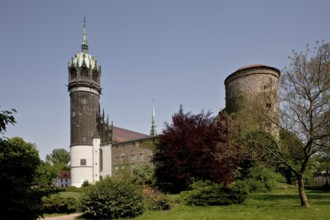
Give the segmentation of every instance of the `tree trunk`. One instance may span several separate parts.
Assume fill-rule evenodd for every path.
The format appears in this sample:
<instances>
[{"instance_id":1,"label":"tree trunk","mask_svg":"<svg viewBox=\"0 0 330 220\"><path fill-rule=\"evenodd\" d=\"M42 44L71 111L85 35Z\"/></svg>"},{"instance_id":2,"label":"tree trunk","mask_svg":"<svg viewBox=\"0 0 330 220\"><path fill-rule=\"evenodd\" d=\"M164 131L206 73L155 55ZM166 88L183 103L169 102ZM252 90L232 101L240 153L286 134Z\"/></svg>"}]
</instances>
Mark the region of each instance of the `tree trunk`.
<instances>
[{"instance_id":1,"label":"tree trunk","mask_svg":"<svg viewBox=\"0 0 330 220\"><path fill-rule=\"evenodd\" d=\"M304 207L310 207L307 196L306 195L304 189L303 176L299 176L298 179L298 187L299 195L301 203L301 206Z\"/></svg>"}]
</instances>

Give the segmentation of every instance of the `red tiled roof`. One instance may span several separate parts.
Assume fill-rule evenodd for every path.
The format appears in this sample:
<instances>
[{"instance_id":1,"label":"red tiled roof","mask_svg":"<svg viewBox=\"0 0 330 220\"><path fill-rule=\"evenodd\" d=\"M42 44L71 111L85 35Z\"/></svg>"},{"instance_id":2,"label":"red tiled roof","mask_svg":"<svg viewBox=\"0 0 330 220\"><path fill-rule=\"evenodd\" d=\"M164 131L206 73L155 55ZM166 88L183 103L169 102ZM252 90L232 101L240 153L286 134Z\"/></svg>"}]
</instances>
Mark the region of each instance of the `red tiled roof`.
<instances>
[{"instance_id":1,"label":"red tiled roof","mask_svg":"<svg viewBox=\"0 0 330 220\"><path fill-rule=\"evenodd\" d=\"M114 126L113 127L113 142L116 143L129 141L133 140L147 138L151 136L144 134L129 130Z\"/></svg>"},{"instance_id":2,"label":"red tiled roof","mask_svg":"<svg viewBox=\"0 0 330 220\"><path fill-rule=\"evenodd\" d=\"M58 176L58 178L63 179L70 179L71 178L71 174L70 170L61 170Z\"/></svg>"}]
</instances>

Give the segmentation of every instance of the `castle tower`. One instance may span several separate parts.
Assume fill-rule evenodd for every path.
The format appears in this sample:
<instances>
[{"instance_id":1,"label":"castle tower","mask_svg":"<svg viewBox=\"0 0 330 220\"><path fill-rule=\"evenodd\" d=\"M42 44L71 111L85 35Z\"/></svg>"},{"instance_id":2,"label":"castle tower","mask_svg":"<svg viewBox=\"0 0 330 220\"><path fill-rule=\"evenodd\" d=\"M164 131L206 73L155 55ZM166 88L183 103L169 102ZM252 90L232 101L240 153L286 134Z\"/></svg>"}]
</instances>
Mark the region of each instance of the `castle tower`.
<instances>
[{"instance_id":1,"label":"castle tower","mask_svg":"<svg viewBox=\"0 0 330 220\"><path fill-rule=\"evenodd\" d=\"M278 113L279 109L278 96L278 88L280 75L280 71L275 68L263 65L249 65L251 66L246 66L239 69L230 75L225 79L226 101L226 111L230 114L236 113L237 114L241 113L241 117L245 120L251 119L253 123L259 120L260 124L259 125L277 137L279 136L278 121Z\"/></svg>"},{"instance_id":2,"label":"castle tower","mask_svg":"<svg viewBox=\"0 0 330 220\"><path fill-rule=\"evenodd\" d=\"M97 117L99 110L99 102L101 91L100 82L101 72L101 68L97 63L96 59L88 52L88 47L86 26L86 22L84 18L83 31L83 38L81 46L81 52L74 55L74 57L68 62L68 90L70 94L70 117L71 139L70 143L71 159L71 182L73 186L80 187L83 182L87 180L88 182L93 183L99 179L98 175L95 171L95 161L99 161L95 159L93 145L93 138L97 125Z\"/></svg>"}]
</instances>

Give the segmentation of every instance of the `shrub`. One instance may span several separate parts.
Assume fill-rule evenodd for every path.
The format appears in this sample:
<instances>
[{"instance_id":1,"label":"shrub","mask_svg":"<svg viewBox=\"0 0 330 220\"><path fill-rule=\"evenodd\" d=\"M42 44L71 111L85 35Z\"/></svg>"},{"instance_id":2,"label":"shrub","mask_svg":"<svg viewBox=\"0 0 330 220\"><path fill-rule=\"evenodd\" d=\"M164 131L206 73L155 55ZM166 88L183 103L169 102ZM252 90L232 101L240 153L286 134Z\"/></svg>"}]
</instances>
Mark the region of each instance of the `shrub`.
<instances>
[{"instance_id":1,"label":"shrub","mask_svg":"<svg viewBox=\"0 0 330 220\"><path fill-rule=\"evenodd\" d=\"M91 185L88 180L86 180L82 183L81 187L87 187Z\"/></svg>"},{"instance_id":2,"label":"shrub","mask_svg":"<svg viewBox=\"0 0 330 220\"><path fill-rule=\"evenodd\" d=\"M160 192L156 189L154 189L146 185L143 189L144 201L144 205L146 209L151 210L170 210L171 208L171 202L168 196L165 195Z\"/></svg>"},{"instance_id":3,"label":"shrub","mask_svg":"<svg viewBox=\"0 0 330 220\"><path fill-rule=\"evenodd\" d=\"M99 219L103 218L107 219L126 218L130 218L135 217L143 213L143 197L140 188L131 182L127 180L123 180L107 177L94 184L88 187L84 190L81 201L80 209L86 217L91 218L95 218Z\"/></svg>"},{"instance_id":4,"label":"shrub","mask_svg":"<svg viewBox=\"0 0 330 220\"><path fill-rule=\"evenodd\" d=\"M43 213L49 213L47 214L58 213L72 213L76 212L78 204L78 202L75 198L69 197L65 198L57 195L56 196L48 197L43 197L42 202L42 209Z\"/></svg>"},{"instance_id":5,"label":"shrub","mask_svg":"<svg viewBox=\"0 0 330 220\"><path fill-rule=\"evenodd\" d=\"M155 183L154 172L154 168L151 164L145 163L147 164L142 164L137 166L132 172L132 181L137 184L142 185L146 185L144 184L150 185L154 185Z\"/></svg>"},{"instance_id":6,"label":"shrub","mask_svg":"<svg viewBox=\"0 0 330 220\"><path fill-rule=\"evenodd\" d=\"M244 202L246 198L246 194L238 188L233 188L225 187L219 184L214 183L209 181L198 181L191 184L190 189L192 190L184 191L180 194L184 202L188 205L204 206L211 205L222 205L239 204Z\"/></svg>"},{"instance_id":7,"label":"shrub","mask_svg":"<svg viewBox=\"0 0 330 220\"><path fill-rule=\"evenodd\" d=\"M250 168L246 178L243 180L239 180L235 181L235 187L240 188L247 193L252 192L268 192L272 190L277 186L279 182L285 182L284 177L268 168L264 167L252 167L254 168Z\"/></svg>"}]
</instances>

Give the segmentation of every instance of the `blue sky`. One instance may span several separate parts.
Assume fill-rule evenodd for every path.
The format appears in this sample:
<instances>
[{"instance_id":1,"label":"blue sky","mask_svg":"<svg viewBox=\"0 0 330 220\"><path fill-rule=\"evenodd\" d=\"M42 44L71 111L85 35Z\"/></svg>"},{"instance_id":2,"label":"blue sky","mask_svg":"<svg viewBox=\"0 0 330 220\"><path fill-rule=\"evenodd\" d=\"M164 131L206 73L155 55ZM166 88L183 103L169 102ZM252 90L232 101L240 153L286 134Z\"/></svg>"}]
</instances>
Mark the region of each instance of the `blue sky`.
<instances>
[{"instance_id":1,"label":"blue sky","mask_svg":"<svg viewBox=\"0 0 330 220\"><path fill-rule=\"evenodd\" d=\"M330 0L278 0L274 1L260 0L233 0L229 1L213 0L145 0L89 1L79 0L34 1L0 0L0 42L1 46L0 61L0 110L15 108L19 112L15 115L17 124L8 128L7 137L19 136L30 142L36 143L42 159L55 148L64 148L69 150L70 139L69 114L69 94L67 90L67 64L74 54L80 52L82 37L83 17L87 18L87 26L89 51L102 67L102 87L101 106L113 121L114 125L148 134L151 126L152 100L155 98L157 127L160 134L164 121L170 121L173 114L178 111L180 103L186 111L198 113L203 109L216 113L225 106L224 78L242 66L253 64L263 64L275 67L281 70L289 63L288 57L293 49L299 51L304 50L307 43L313 44L318 40L330 41Z\"/></svg>"}]
</instances>

